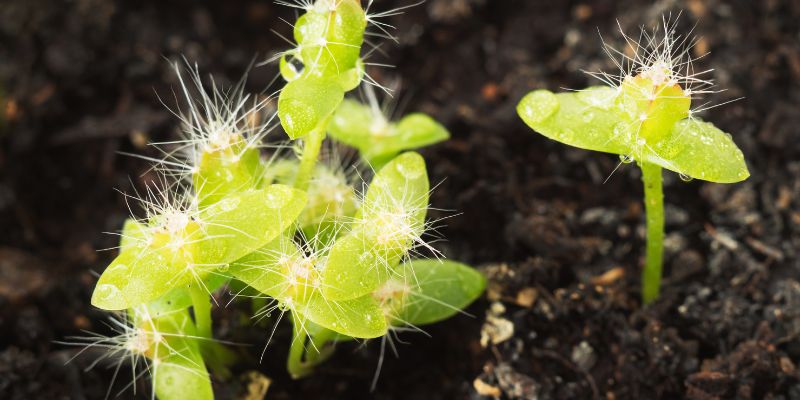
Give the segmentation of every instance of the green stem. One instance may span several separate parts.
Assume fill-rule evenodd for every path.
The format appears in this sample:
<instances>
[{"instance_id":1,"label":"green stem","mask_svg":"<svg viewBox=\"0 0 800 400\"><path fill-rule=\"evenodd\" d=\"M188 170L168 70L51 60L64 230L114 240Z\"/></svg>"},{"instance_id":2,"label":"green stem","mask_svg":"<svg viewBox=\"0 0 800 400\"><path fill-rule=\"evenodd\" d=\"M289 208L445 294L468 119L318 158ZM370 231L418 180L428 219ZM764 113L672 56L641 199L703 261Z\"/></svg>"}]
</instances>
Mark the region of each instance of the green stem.
<instances>
[{"instance_id":1,"label":"green stem","mask_svg":"<svg viewBox=\"0 0 800 400\"><path fill-rule=\"evenodd\" d=\"M664 212L662 182L662 168L658 165L647 163L639 163L643 174L642 178L644 185L644 196L647 234L646 261L642 276L642 298L644 304L649 304L659 296L662 271L664 228Z\"/></svg>"},{"instance_id":2,"label":"green stem","mask_svg":"<svg viewBox=\"0 0 800 400\"><path fill-rule=\"evenodd\" d=\"M312 367L303 360L307 338L303 323L297 315L296 313L290 311L293 325L293 339L290 348L287 364L287 368L291 376L295 379L301 378L312 372Z\"/></svg>"},{"instance_id":3,"label":"green stem","mask_svg":"<svg viewBox=\"0 0 800 400\"><path fill-rule=\"evenodd\" d=\"M331 345L327 345L338 335L334 331L326 329L321 329L320 331L311 336L311 348L306 354L306 363L312 366L315 366L327 360L333 353L334 347Z\"/></svg>"},{"instance_id":4,"label":"green stem","mask_svg":"<svg viewBox=\"0 0 800 400\"><path fill-rule=\"evenodd\" d=\"M192 301L194 317L198 335L203 338L208 339L212 339L211 301L209 296L200 285L193 285L190 289L190 293Z\"/></svg>"},{"instance_id":5,"label":"green stem","mask_svg":"<svg viewBox=\"0 0 800 400\"><path fill-rule=\"evenodd\" d=\"M318 159L322 143L326 135L326 131L329 119L328 117L316 128L311 131L304 139L304 146L302 151L300 163L297 174L295 178L294 188L305 191L307 190Z\"/></svg>"}]
</instances>

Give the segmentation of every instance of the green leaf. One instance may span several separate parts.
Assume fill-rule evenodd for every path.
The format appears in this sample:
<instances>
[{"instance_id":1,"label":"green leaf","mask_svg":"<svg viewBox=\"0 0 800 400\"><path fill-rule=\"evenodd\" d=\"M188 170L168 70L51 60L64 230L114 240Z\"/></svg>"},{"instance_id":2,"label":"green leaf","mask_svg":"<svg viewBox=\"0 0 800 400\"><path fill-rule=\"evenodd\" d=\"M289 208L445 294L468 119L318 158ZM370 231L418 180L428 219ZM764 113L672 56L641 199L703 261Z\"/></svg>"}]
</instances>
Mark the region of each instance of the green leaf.
<instances>
[{"instance_id":1,"label":"green leaf","mask_svg":"<svg viewBox=\"0 0 800 400\"><path fill-rule=\"evenodd\" d=\"M131 218L127 218L124 223L121 235L120 236L120 250L123 251L126 249L140 245L147 241L147 235L146 226Z\"/></svg>"},{"instance_id":2,"label":"green leaf","mask_svg":"<svg viewBox=\"0 0 800 400\"><path fill-rule=\"evenodd\" d=\"M287 235L281 235L268 244L231 264L229 271L231 275L262 293L274 298L281 299L287 292L289 283L287 275L283 270L282 263L300 257L300 251L296 244Z\"/></svg>"},{"instance_id":3,"label":"green leaf","mask_svg":"<svg viewBox=\"0 0 800 400\"><path fill-rule=\"evenodd\" d=\"M183 312L155 319L155 329L161 334L162 342L153 343L152 360L152 374L155 393L159 400L186 399L210 400L214 398L210 378L205 366L203 358L200 352L197 339L194 339L194 326L187 313Z\"/></svg>"},{"instance_id":4,"label":"green leaf","mask_svg":"<svg viewBox=\"0 0 800 400\"><path fill-rule=\"evenodd\" d=\"M305 206L306 198L305 193L282 185L272 185L264 189L245 192L224 199L202 211L198 219L186 223L184 231L173 233L158 231L146 232L151 237L141 245L124 249L101 275L92 297L92 304L100 308L112 310L126 309L153 301L175 288L184 288L194 282L202 281L208 286L207 278L213 275L215 269L221 268L268 243L292 224ZM162 218L169 220L170 216L157 216Z\"/></svg>"},{"instance_id":5,"label":"green leaf","mask_svg":"<svg viewBox=\"0 0 800 400\"><path fill-rule=\"evenodd\" d=\"M163 295L177 285L176 281L185 265L180 265L167 262L166 258L158 251L147 248L135 247L121 252L106 269L99 279L92 296L91 303L96 307L107 310L122 310L146 303ZM190 275L187 279L192 279Z\"/></svg>"},{"instance_id":6,"label":"green leaf","mask_svg":"<svg viewBox=\"0 0 800 400\"><path fill-rule=\"evenodd\" d=\"M335 80L308 77L294 80L290 82L282 89L278 103L278 113L282 126L291 139L297 139L305 136L315 129L325 129L324 122L331 116L343 99L344 91L341 85Z\"/></svg>"},{"instance_id":7,"label":"green leaf","mask_svg":"<svg viewBox=\"0 0 800 400\"><path fill-rule=\"evenodd\" d=\"M326 265L322 272L322 290L325 297L330 299L341 300L356 298L369 293L389 278L400 261L403 255L402 250L381 248L367 235L365 230L358 230L339 238L334 244L329 253Z\"/></svg>"},{"instance_id":8,"label":"green leaf","mask_svg":"<svg viewBox=\"0 0 800 400\"><path fill-rule=\"evenodd\" d=\"M388 121L379 113L374 113L370 107L352 99L344 99L335 112L328 127L328 132L335 140L361 150L370 147L372 143L373 130L388 128Z\"/></svg>"},{"instance_id":9,"label":"green leaf","mask_svg":"<svg viewBox=\"0 0 800 400\"><path fill-rule=\"evenodd\" d=\"M424 232L424 222L427 211L430 186L424 159L417 152L407 152L398 156L380 170L371 182L363 201L360 211L360 218L370 236L374 238L379 246L402 242L406 245L397 248L407 248L411 245L406 239L418 238Z\"/></svg>"},{"instance_id":10,"label":"green leaf","mask_svg":"<svg viewBox=\"0 0 800 400\"><path fill-rule=\"evenodd\" d=\"M221 200L203 211L200 218L204 223L204 230L209 240L204 241L198 246L202 252L202 259L205 264L226 264L235 261L268 243L293 224L306 205L307 197L305 193L284 185L270 185L264 189L244 192Z\"/></svg>"},{"instance_id":11,"label":"green leaf","mask_svg":"<svg viewBox=\"0 0 800 400\"><path fill-rule=\"evenodd\" d=\"M355 299L336 301L326 299L320 292L314 291L305 302L294 304L292 310L307 318L311 321L323 327L347 336L366 339L379 337L386 334L388 327L383 312L378 303L370 294Z\"/></svg>"},{"instance_id":12,"label":"green leaf","mask_svg":"<svg viewBox=\"0 0 800 400\"><path fill-rule=\"evenodd\" d=\"M295 25L294 36L300 50L299 55L305 65L304 74L316 76L336 77L355 67L360 55L360 51L366 26L366 16L358 0L338 0L334 2L330 2L323 7L313 8L299 18Z\"/></svg>"},{"instance_id":13,"label":"green leaf","mask_svg":"<svg viewBox=\"0 0 800 400\"><path fill-rule=\"evenodd\" d=\"M240 135L231 135L235 143L226 143L220 147L213 147L205 150L201 153L197 168L197 172L193 174L193 184L201 207L210 205L228 196L244 191L256 188L262 175L260 156L258 149L249 145Z\"/></svg>"},{"instance_id":14,"label":"green leaf","mask_svg":"<svg viewBox=\"0 0 800 400\"><path fill-rule=\"evenodd\" d=\"M398 123L391 123L382 115L380 110L374 109L367 105L346 98L337 110L328 128L329 132L334 139L358 149L362 156L374 167L379 167L383 165L403 150L409 150L431 145L449 138L449 132L441 125L427 115L419 113L410 114L401 119Z\"/></svg>"},{"instance_id":15,"label":"green leaf","mask_svg":"<svg viewBox=\"0 0 800 400\"><path fill-rule=\"evenodd\" d=\"M417 153L409 152L398 156L378 172L369 186L352 231L334 243L322 274L323 292L326 298L341 300L359 297L370 292L391 276L393 268L406 253L419 241L424 230L428 201L429 184L424 159Z\"/></svg>"},{"instance_id":16,"label":"green leaf","mask_svg":"<svg viewBox=\"0 0 800 400\"><path fill-rule=\"evenodd\" d=\"M714 182L731 183L745 180L749 175L742 153L728 135L710 124L693 117L687 118L690 99L679 86L654 86L646 80L632 78L624 83L620 91L609 87L592 87L579 92L554 94L545 90L537 90L525 96L517 107L517 111L526 124L544 136L575 147L629 156L637 160L656 164L673 171L695 178ZM648 97L646 90L654 90L655 99Z\"/></svg>"},{"instance_id":17,"label":"green leaf","mask_svg":"<svg viewBox=\"0 0 800 400\"><path fill-rule=\"evenodd\" d=\"M484 290L486 283L485 277L475 269L460 263L446 260L414 260L397 267L398 276L394 277L376 292L376 297L380 300L385 311L392 317L394 325L409 325L418 326L433 323L449 318L473 302Z\"/></svg>"},{"instance_id":18,"label":"green leaf","mask_svg":"<svg viewBox=\"0 0 800 400\"><path fill-rule=\"evenodd\" d=\"M345 335L362 338L380 337L386 330L386 323L381 310L373 299L367 295L362 298L337 301L323 297L319 285L319 273L316 264L310 264L318 260L307 258L290 238L282 236L268 245L232 264L230 270L235 277L263 293L278 300L282 306L300 314L317 324Z\"/></svg>"},{"instance_id":19,"label":"green leaf","mask_svg":"<svg viewBox=\"0 0 800 400\"><path fill-rule=\"evenodd\" d=\"M525 96L517 106L517 112L526 124L537 132L549 138L571 146L591 150L626 155L633 153L633 132L629 129L630 125L614 107L617 91L611 87L591 87L581 92L555 94L546 90L536 90Z\"/></svg>"},{"instance_id":20,"label":"green leaf","mask_svg":"<svg viewBox=\"0 0 800 400\"><path fill-rule=\"evenodd\" d=\"M732 140L730 136L710 123L694 118L677 121L670 134L653 146L653 154L647 160L670 170L684 174L697 179L721 183L732 183L744 180L750 175L741 151Z\"/></svg>"},{"instance_id":21,"label":"green leaf","mask_svg":"<svg viewBox=\"0 0 800 400\"><path fill-rule=\"evenodd\" d=\"M396 127L398 140L395 149L400 150L413 149L431 145L448 139L450 135L446 128L427 115L420 113L413 113L402 118L398 123Z\"/></svg>"}]
</instances>

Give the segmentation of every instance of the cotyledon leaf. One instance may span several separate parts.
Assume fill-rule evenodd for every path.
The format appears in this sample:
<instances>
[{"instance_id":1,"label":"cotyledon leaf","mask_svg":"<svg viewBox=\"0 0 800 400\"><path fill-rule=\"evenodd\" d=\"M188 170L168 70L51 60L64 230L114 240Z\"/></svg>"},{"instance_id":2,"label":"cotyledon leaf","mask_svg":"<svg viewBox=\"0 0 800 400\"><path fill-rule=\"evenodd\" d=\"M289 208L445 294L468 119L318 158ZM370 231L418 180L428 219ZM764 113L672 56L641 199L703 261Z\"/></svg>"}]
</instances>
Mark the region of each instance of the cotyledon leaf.
<instances>
[{"instance_id":1,"label":"cotyledon leaf","mask_svg":"<svg viewBox=\"0 0 800 400\"><path fill-rule=\"evenodd\" d=\"M350 337L368 339L382 336L387 333L388 326L382 310L376 300L370 294L353 299L336 301L327 299L318 291L314 291L305 302L291 305L292 310L307 318L317 324L331 330Z\"/></svg>"},{"instance_id":2,"label":"cotyledon leaf","mask_svg":"<svg viewBox=\"0 0 800 400\"><path fill-rule=\"evenodd\" d=\"M635 131L632 126L614 107L617 91L609 87L591 87L579 92L555 94L546 90L536 90L525 96L517 106L518 113L525 123L537 132L551 139L576 147L590 150L627 155L631 154L635 143Z\"/></svg>"},{"instance_id":3,"label":"cotyledon leaf","mask_svg":"<svg viewBox=\"0 0 800 400\"><path fill-rule=\"evenodd\" d=\"M340 142L359 149L369 146L372 134L371 130L377 128L377 125L373 125L375 117L372 110L367 106L357 101L350 99L344 99L338 107L334 114L328 127L328 131L333 138Z\"/></svg>"},{"instance_id":4,"label":"cotyledon leaf","mask_svg":"<svg viewBox=\"0 0 800 400\"><path fill-rule=\"evenodd\" d=\"M376 301L367 295L360 298L337 301L323 297L319 288L313 286L315 267L296 263L304 260L300 251L290 238L282 236L268 245L232 264L230 270L233 275L257 290L274 298L287 308L304 316L314 323L345 335L361 338L369 338L381 336L386 332L386 322ZM297 267L310 268L299 271L290 271L286 269ZM289 279L294 281L293 287Z\"/></svg>"},{"instance_id":5,"label":"cotyledon leaf","mask_svg":"<svg viewBox=\"0 0 800 400\"><path fill-rule=\"evenodd\" d=\"M305 136L315 129L326 129L322 125L327 118L331 116L343 99L344 91L342 87L337 81L328 79L309 77L292 80L281 91L278 103L278 114L282 125L288 136L292 139L297 139Z\"/></svg>"},{"instance_id":6,"label":"cotyledon leaf","mask_svg":"<svg viewBox=\"0 0 800 400\"><path fill-rule=\"evenodd\" d=\"M207 264L228 264L248 254L270 242L293 223L305 207L307 199L305 193L287 186L275 184L260 190L247 191L221 200L203 211L200 216L207 237L213 239L201 242L198 247L202 253L202 261Z\"/></svg>"},{"instance_id":7,"label":"cotyledon leaf","mask_svg":"<svg viewBox=\"0 0 800 400\"><path fill-rule=\"evenodd\" d=\"M229 272L231 275L262 293L274 298L279 299L287 293L288 277L282 270L281 261L297 256L299 251L290 238L284 235L280 236L261 248L230 264Z\"/></svg>"},{"instance_id":8,"label":"cotyledon leaf","mask_svg":"<svg viewBox=\"0 0 800 400\"><path fill-rule=\"evenodd\" d=\"M185 263L170 263L163 254L157 250L139 246L123 250L105 270L99 279L92 296L91 304L99 308L109 310L122 310L146 303L163 295L175 287L185 267ZM187 279L191 279L191 274L187 274Z\"/></svg>"},{"instance_id":9,"label":"cotyledon leaf","mask_svg":"<svg viewBox=\"0 0 800 400\"><path fill-rule=\"evenodd\" d=\"M92 304L100 308L114 310L129 308L156 300L173 289L202 281L217 268L224 266L270 242L294 222L305 206L306 196L303 192L281 185L271 185L264 189L245 192L223 199L201 212L200 220L203 227L195 231L183 247L172 251L168 245L156 248L146 243L131 247L125 247L118 256L101 275L92 297ZM136 232L136 226L129 223L129 228Z\"/></svg>"},{"instance_id":10,"label":"cotyledon leaf","mask_svg":"<svg viewBox=\"0 0 800 400\"><path fill-rule=\"evenodd\" d=\"M350 233L336 240L328 256L326 265L322 272L322 291L326 298L339 300L356 298L369 293L390 277L394 268L401 260L403 252L396 249L388 249L379 247L365 234L365 230L361 229Z\"/></svg>"},{"instance_id":11,"label":"cotyledon leaf","mask_svg":"<svg viewBox=\"0 0 800 400\"><path fill-rule=\"evenodd\" d=\"M680 120L675 124L670 133L661 140L653 145L648 161L659 165L670 170L698 179L721 183L732 183L742 181L750 175L741 151L733 141L729 135L717 128L712 124L695 118Z\"/></svg>"},{"instance_id":12,"label":"cotyledon leaf","mask_svg":"<svg viewBox=\"0 0 800 400\"><path fill-rule=\"evenodd\" d=\"M414 113L406 116L396 123L392 123L389 129L392 134L385 137L373 137L371 146L359 150L372 166L382 166L401 151L415 149L434 144L449 138L449 133L446 128L425 114L419 113Z\"/></svg>"},{"instance_id":13,"label":"cotyledon leaf","mask_svg":"<svg viewBox=\"0 0 800 400\"><path fill-rule=\"evenodd\" d=\"M401 151L413 149L433 144L449 138L449 132L440 124L425 114L419 113L409 114L396 123L388 121L380 112L373 109L368 105L346 98L339 107L333 117L328 129L332 137L338 141L357 148L363 157L374 166L382 166Z\"/></svg>"},{"instance_id":14,"label":"cotyledon leaf","mask_svg":"<svg viewBox=\"0 0 800 400\"><path fill-rule=\"evenodd\" d=\"M233 194L255 188L262 174L262 166L258 149L249 145L245 139L239 135L230 135L232 143L226 143L220 148L208 146L200 155L196 171L192 177L195 190L201 206L207 206Z\"/></svg>"},{"instance_id":15,"label":"cotyledon leaf","mask_svg":"<svg viewBox=\"0 0 800 400\"><path fill-rule=\"evenodd\" d=\"M372 291L390 276L394 267L423 234L427 210L429 185L424 159L414 151L400 155L383 167L371 182L356 218L355 229L335 242L330 252L327 263L322 272L322 289L326 298L341 300L359 297Z\"/></svg>"},{"instance_id":16,"label":"cotyledon leaf","mask_svg":"<svg viewBox=\"0 0 800 400\"><path fill-rule=\"evenodd\" d=\"M152 358L159 361L152 361L152 374L155 393L159 400L187 399L210 400L214 399L210 378L205 366L193 324L186 312L181 312L154 319L155 329L160 333L161 341L153 344Z\"/></svg>"},{"instance_id":17,"label":"cotyledon leaf","mask_svg":"<svg viewBox=\"0 0 800 400\"><path fill-rule=\"evenodd\" d=\"M460 263L447 260L419 259L402 264L397 268L398 276L391 278L396 283L387 285L388 291L379 290L375 293L392 296L392 289L399 290L400 301L394 309L389 311L394 324L402 325L407 324L418 326L433 323L450 317L464 308L476 299L484 290L486 283L485 277L475 269Z\"/></svg>"}]
</instances>

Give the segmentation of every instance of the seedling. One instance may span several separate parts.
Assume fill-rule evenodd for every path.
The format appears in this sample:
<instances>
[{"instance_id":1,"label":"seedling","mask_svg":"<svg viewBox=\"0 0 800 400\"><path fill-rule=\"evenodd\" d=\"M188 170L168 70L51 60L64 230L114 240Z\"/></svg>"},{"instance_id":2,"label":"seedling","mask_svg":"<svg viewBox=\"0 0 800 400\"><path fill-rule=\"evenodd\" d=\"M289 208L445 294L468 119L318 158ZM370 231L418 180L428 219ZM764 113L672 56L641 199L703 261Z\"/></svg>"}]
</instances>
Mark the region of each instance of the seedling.
<instances>
[{"instance_id":1,"label":"seedling","mask_svg":"<svg viewBox=\"0 0 800 400\"><path fill-rule=\"evenodd\" d=\"M127 220L121 233L120 252L100 277L92 297L93 306L129 315L126 320L114 320L121 336L114 338L88 338L89 345L109 349L109 357L131 357L143 360L154 381L153 393L163 400L182 398L213 398L206 366L224 379L232 354L213 339L211 311L216 298L210 294L229 283L234 287L247 286L238 294L268 298L260 317L279 310L278 321L288 311L295 333L286 367L294 377L303 377L332 354L332 343L343 340L376 338L387 334L390 328L425 325L451 316L472 302L486 285L483 276L465 265L439 259L441 255L426 242L429 183L425 162L417 152L401 152L447 138L447 130L427 116L417 114L404 118L396 125L384 121L388 140L347 141L362 134L360 105L343 97L367 77L360 52L368 23L389 13L367 15L358 0L304 0L290 4L305 11L293 29L296 47L279 55L280 71L288 83L279 94L277 116L289 139L300 149L298 158L262 157L263 139L275 126L273 116L263 117L271 99L252 99L243 93L242 84L229 91L204 88L197 67L189 68L190 80L185 81L179 67L175 66L189 109L175 112L182 122L184 137L179 141L155 144L165 157L151 160L164 179L141 196L131 196L147 210L145 218ZM333 138L356 146L367 159L376 161L369 186L357 191L340 166L317 163L327 131L336 132ZM431 261L421 258L423 253L436 255Z\"/></svg>"},{"instance_id":2,"label":"seedling","mask_svg":"<svg viewBox=\"0 0 800 400\"><path fill-rule=\"evenodd\" d=\"M368 87L365 91L368 103L364 104L353 100L346 99L336 111L329 127L329 132L334 139L358 149L363 159L375 168L379 168L402 151L414 149L434 144L448 139L450 135L445 128L427 115L420 113L412 113L395 122L390 121L384 110L380 106L372 89Z\"/></svg>"},{"instance_id":3,"label":"seedling","mask_svg":"<svg viewBox=\"0 0 800 400\"><path fill-rule=\"evenodd\" d=\"M750 176L742 153L728 134L697 117L697 113L710 107L690 108L696 97L711 91L712 82L701 77L708 71L694 73L693 59L688 52L694 43L677 34L675 24L664 20L663 33L642 31L643 44L624 36L633 55L606 47L607 54L622 57L614 60L622 72L618 77L604 73L593 74L609 85L592 87L575 92L555 94L546 90L536 90L525 96L517 107L518 114L529 127L549 138L575 147L621 155L621 163L637 162L642 171L644 186L647 232L646 262L642 277L642 296L644 303L651 303L659 295L663 252L664 218L662 186L662 168L677 172L685 181L692 178L721 183L735 183Z\"/></svg>"}]
</instances>

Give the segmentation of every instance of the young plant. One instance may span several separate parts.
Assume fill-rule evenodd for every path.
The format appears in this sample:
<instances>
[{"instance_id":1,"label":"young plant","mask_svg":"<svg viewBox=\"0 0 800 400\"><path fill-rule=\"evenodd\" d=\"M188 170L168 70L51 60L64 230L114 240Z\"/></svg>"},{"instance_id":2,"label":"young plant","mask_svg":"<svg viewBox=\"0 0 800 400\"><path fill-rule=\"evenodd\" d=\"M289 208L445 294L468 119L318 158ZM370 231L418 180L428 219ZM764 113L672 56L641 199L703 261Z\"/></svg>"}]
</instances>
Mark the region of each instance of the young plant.
<instances>
[{"instance_id":1,"label":"young plant","mask_svg":"<svg viewBox=\"0 0 800 400\"><path fill-rule=\"evenodd\" d=\"M363 159L375 168L379 168L402 151L415 149L434 144L448 139L450 135L446 128L425 114L419 113L413 113L405 116L396 122L391 122L383 109L379 105L373 90L369 86L365 92L369 104L365 104L349 99L345 99L335 113L329 127L329 132L334 139L358 149Z\"/></svg>"},{"instance_id":2,"label":"young plant","mask_svg":"<svg viewBox=\"0 0 800 400\"><path fill-rule=\"evenodd\" d=\"M690 107L698 95L710 92L712 81L701 79L704 72L694 73L693 59L688 52L694 44L676 34L676 24L665 20L662 33L642 31L643 45L624 36L633 55L606 47L607 54L618 54L622 60L614 60L622 73L618 77L604 73L593 74L608 84L572 92L555 94L546 90L536 90L525 96L517 107L518 114L528 126L546 137L575 147L621 155L621 163L637 162L642 171L644 186L647 232L646 262L642 277L642 296L644 303L651 303L659 294L662 264L664 227L664 213L662 187L662 167L678 173L684 181L692 178L721 183L735 183L750 176L742 153L728 134L697 117L697 113L709 108L702 105L695 110Z\"/></svg>"},{"instance_id":3,"label":"young plant","mask_svg":"<svg viewBox=\"0 0 800 400\"><path fill-rule=\"evenodd\" d=\"M431 119L420 115L408 117L392 128L389 141L373 141L358 148L383 163L366 190L356 191L340 167L317 163L327 132L335 130L344 137L359 126L361 114L349 112L355 103L343 102L344 94L358 86L366 75L360 53L368 22L392 13L368 15L357 0L301 0L292 5L305 11L293 29L297 47L280 55L280 73L288 82L279 95L277 114L282 128L300 151L297 158L262 158L263 139L273 128L273 116L262 118L270 99L252 99L243 93L243 82L230 91L205 90L196 66L189 71L197 93L193 93L176 67L189 110L175 113L182 121L184 137L177 141L154 144L164 155L163 159L148 158L166 178L138 199L147 213L144 218L127 220L122 230L119 253L99 278L91 303L98 308L127 314L129 318L116 324L122 338L96 339L113 356L130 354L145 360L153 380L154 394L163 400L182 398L213 398L206 366L224 379L233 354L213 340L212 293L231 282L249 295L269 298L262 312L289 312L294 332L287 367L294 377L304 376L333 353L331 343L342 340L378 338L391 328L422 325L445 319L470 304L482 291L486 282L480 274L465 265L438 259L439 253L424 240L430 187L425 162L418 153L401 151L447 138L447 131ZM438 257L433 260L422 260L418 248Z\"/></svg>"},{"instance_id":4,"label":"young plant","mask_svg":"<svg viewBox=\"0 0 800 400\"><path fill-rule=\"evenodd\" d=\"M135 394L137 379L149 375L152 380L151 398L174 399L178 398L213 399L211 384L198 344L204 339L198 336L193 322L185 309L158 314L146 306L140 306L110 318L109 327L116 335L106 336L89 332L89 336L67 338L73 340L62 344L84 347L75 357L88 350L95 349L102 350L99 357L90 365L90 369L100 363L109 362L115 373L105 398L110 398L113 382L125 364L129 364L133 381L122 389L132 387Z\"/></svg>"}]
</instances>

